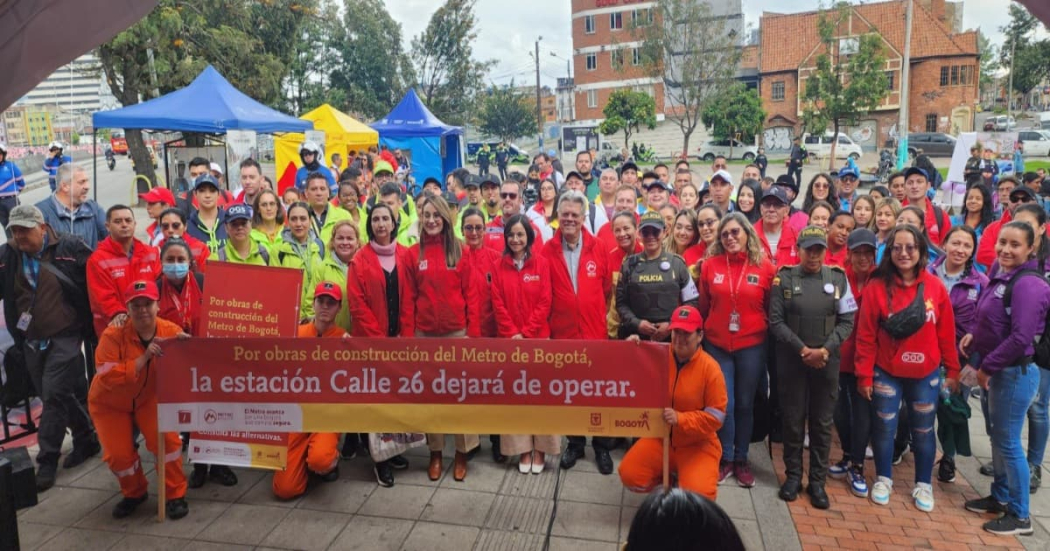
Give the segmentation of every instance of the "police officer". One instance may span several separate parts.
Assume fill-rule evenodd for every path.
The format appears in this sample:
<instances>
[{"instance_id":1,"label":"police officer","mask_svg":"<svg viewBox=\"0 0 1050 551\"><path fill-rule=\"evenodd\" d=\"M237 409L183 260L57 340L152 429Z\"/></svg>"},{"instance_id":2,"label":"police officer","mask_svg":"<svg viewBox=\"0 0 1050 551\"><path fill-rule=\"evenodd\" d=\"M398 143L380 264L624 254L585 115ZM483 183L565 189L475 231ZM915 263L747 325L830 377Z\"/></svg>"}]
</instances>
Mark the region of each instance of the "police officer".
<instances>
[{"instance_id":1,"label":"police officer","mask_svg":"<svg viewBox=\"0 0 1050 551\"><path fill-rule=\"evenodd\" d=\"M799 233L797 243L801 259L798 265L780 268L772 284L769 319L770 329L777 342L779 394L783 428L783 457L787 477L779 492L780 499L794 502L801 488L803 441L808 420L810 445L809 482L808 491L813 508L828 509L830 505L824 486L828 468L833 414L838 392L839 347L852 331L857 306L843 270L823 264L827 248L826 230L815 226L808 226Z\"/></svg>"},{"instance_id":2,"label":"police officer","mask_svg":"<svg viewBox=\"0 0 1050 551\"><path fill-rule=\"evenodd\" d=\"M639 228L643 248L641 252L630 256L623 263L616 289L616 308L621 320L618 338L624 339L668 342L670 337L670 316L680 304L697 305L699 294L684 260L681 257L663 249L663 239L665 232L665 222L657 210L650 210L642 216Z\"/></svg>"}]
</instances>

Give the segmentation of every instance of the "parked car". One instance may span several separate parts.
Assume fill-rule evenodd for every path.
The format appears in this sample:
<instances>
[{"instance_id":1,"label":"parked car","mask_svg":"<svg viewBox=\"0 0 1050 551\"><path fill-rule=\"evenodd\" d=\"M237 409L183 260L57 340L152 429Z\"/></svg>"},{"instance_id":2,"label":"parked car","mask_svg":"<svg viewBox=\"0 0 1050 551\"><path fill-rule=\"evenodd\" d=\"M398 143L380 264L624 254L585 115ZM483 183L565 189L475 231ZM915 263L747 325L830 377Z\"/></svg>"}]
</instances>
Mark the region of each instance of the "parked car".
<instances>
[{"instance_id":1,"label":"parked car","mask_svg":"<svg viewBox=\"0 0 1050 551\"><path fill-rule=\"evenodd\" d=\"M1050 132L1046 131L1028 130L1018 132L1018 138L1023 144L1023 149L1025 157L1045 157L1050 156Z\"/></svg>"},{"instance_id":2,"label":"parked car","mask_svg":"<svg viewBox=\"0 0 1050 551\"><path fill-rule=\"evenodd\" d=\"M705 142L698 150L698 158L706 162L712 162L716 156L720 155L724 156L727 160L737 159L741 159L749 162L754 160L757 155L757 146L752 145L748 145L738 140L714 140Z\"/></svg>"},{"instance_id":3,"label":"parked car","mask_svg":"<svg viewBox=\"0 0 1050 551\"><path fill-rule=\"evenodd\" d=\"M521 164L528 164L532 160L527 151L518 147L512 143L507 144L510 151L510 163ZM466 156L467 161L473 164L477 165L477 153L484 142L468 142ZM490 148L490 164L495 165L495 151L500 142L491 140L488 144Z\"/></svg>"},{"instance_id":4,"label":"parked car","mask_svg":"<svg viewBox=\"0 0 1050 551\"><path fill-rule=\"evenodd\" d=\"M1015 129L1017 125L1015 120L1012 116L1002 115L990 117L985 121L983 128L986 131L1009 131Z\"/></svg>"},{"instance_id":5,"label":"parked car","mask_svg":"<svg viewBox=\"0 0 1050 551\"><path fill-rule=\"evenodd\" d=\"M804 145L809 155L820 158L830 157L831 145L833 138L830 133L820 136L806 133L803 138ZM835 154L837 159L844 159L848 157L858 160L863 153L862 148L844 133L838 133Z\"/></svg>"},{"instance_id":6,"label":"parked car","mask_svg":"<svg viewBox=\"0 0 1050 551\"><path fill-rule=\"evenodd\" d=\"M944 156L949 158L953 154L956 142L956 138L948 134L942 133L910 133L908 136L908 150L909 156L913 157L917 154L917 150L921 149L926 155L936 157Z\"/></svg>"}]
</instances>

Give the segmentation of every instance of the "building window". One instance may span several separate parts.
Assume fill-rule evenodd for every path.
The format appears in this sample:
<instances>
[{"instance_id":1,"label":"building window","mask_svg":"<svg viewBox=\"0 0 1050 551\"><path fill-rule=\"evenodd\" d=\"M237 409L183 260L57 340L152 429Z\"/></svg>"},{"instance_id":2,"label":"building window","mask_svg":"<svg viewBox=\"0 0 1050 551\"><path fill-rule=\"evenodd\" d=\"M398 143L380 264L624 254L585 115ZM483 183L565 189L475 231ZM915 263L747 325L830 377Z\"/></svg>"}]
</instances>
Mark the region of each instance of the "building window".
<instances>
[{"instance_id":1,"label":"building window","mask_svg":"<svg viewBox=\"0 0 1050 551\"><path fill-rule=\"evenodd\" d=\"M586 69L591 71L596 70L597 66L597 57L595 53L591 53L586 55Z\"/></svg>"},{"instance_id":2,"label":"building window","mask_svg":"<svg viewBox=\"0 0 1050 551\"><path fill-rule=\"evenodd\" d=\"M785 98L785 83L782 81L777 81L772 83L771 97L773 101L783 101Z\"/></svg>"},{"instance_id":3,"label":"building window","mask_svg":"<svg viewBox=\"0 0 1050 551\"><path fill-rule=\"evenodd\" d=\"M615 49L610 51L611 66L615 69L619 69L623 67L625 62L624 57L624 49Z\"/></svg>"},{"instance_id":4,"label":"building window","mask_svg":"<svg viewBox=\"0 0 1050 551\"><path fill-rule=\"evenodd\" d=\"M632 48L632 65L636 66L641 65L641 56L642 58L641 52L639 48Z\"/></svg>"},{"instance_id":5,"label":"building window","mask_svg":"<svg viewBox=\"0 0 1050 551\"><path fill-rule=\"evenodd\" d=\"M938 118L937 114L927 114L925 118L925 132L937 132Z\"/></svg>"},{"instance_id":6,"label":"building window","mask_svg":"<svg viewBox=\"0 0 1050 551\"><path fill-rule=\"evenodd\" d=\"M945 66L941 67L940 74L940 86L948 86L949 80L949 67Z\"/></svg>"},{"instance_id":7,"label":"building window","mask_svg":"<svg viewBox=\"0 0 1050 551\"><path fill-rule=\"evenodd\" d=\"M650 8L635 10L632 13L632 21L635 26L647 26L653 24L653 10Z\"/></svg>"},{"instance_id":8,"label":"building window","mask_svg":"<svg viewBox=\"0 0 1050 551\"><path fill-rule=\"evenodd\" d=\"M587 90L587 104L589 108L597 108L597 90Z\"/></svg>"},{"instance_id":9,"label":"building window","mask_svg":"<svg viewBox=\"0 0 1050 551\"><path fill-rule=\"evenodd\" d=\"M960 85L973 85L974 79L975 70L974 66L966 65L968 66L960 66Z\"/></svg>"},{"instance_id":10,"label":"building window","mask_svg":"<svg viewBox=\"0 0 1050 551\"><path fill-rule=\"evenodd\" d=\"M886 72L887 80L887 89L892 92L895 88L895 72Z\"/></svg>"},{"instance_id":11,"label":"building window","mask_svg":"<svg viewBox=\"0 0 1050 551\"><path fill-rule=\"evenodd\" d=\"M940 86L944 87L951 86L973 86L975 79L975 68L971 65L955 65L951 66L942 66L940 72Z\"/></svg>"},{"instance_id":12,"label":"building window","mask_svg":"<svg viewBox=\"0 0 1050 551\"><path fill-rule=\"evenodd\" d=\"M610 28L613 30L619 30L623 28L622 12L616 12L610 14Z\"/></svg>"},{"instance_id":13,"label":"building window","mask_svg":"<svg viewBox=\"0 0 1050 551\"><path fill-rule=\"evenodd\" d=\"M595 18L592 14L584 17L585 33L588 34L595 34Z\"/></svg>"},{"instance_id":14,"label":"building window","mask_svg":"<svg viewBox=\"0 0 1050 551\"><path fill-rule=\"evenodd\" d=\"M952 66L950 72L950 81L952 86L956 86L959 85L959 66Z\"/></svg>"}]
</instances>

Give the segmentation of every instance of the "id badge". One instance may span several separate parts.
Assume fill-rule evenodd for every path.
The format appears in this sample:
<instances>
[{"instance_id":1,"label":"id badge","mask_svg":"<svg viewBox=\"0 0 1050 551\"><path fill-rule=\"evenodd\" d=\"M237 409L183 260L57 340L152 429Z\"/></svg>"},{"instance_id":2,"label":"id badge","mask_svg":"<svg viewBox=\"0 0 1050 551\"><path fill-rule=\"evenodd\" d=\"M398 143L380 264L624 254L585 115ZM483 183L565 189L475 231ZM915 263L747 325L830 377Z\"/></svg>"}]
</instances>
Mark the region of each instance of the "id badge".
<instances>
[{"instance_id":1,"label":"id badge","mask_svg":"<svg viewBox=\"0 0 1050 551\"><path fill-rule=\"evenodd\" d=\"M32 315L28 312L23 312L19 318L16 325L17 329L24 332L27 331L32 320Z\"/></svg>"},{"instance_id":2,"label":"id badge","mask_svg":"<svg viewBox=\"0 0 1050 551\"><path fill-rule=\"evenodd\" d=\"M738 312L734 311L730 314L728 326L728 330L732 333L738 332L740 329L740 316Z\"/></svg>"}]
</instances>

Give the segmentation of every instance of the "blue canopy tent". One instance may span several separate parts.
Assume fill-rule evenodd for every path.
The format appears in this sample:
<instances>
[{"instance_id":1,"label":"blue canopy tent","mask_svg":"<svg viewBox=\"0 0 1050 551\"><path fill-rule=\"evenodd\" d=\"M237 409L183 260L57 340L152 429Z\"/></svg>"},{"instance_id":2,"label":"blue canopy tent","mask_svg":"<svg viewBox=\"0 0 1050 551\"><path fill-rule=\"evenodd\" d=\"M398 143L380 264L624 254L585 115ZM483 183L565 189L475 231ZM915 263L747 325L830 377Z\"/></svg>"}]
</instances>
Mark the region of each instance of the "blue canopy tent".
<instances>
[{"instance_id":1,"label":"blue canopy tent","mask_svg":"<svg viewBox=\"0 0 1050 551\"><path fill-rule=\"evenodd\" d=\"M229 129L252 130L258 133L302 132L313 128L313 122L297 118L272 109L254 100L234 87L210 64L187 86L160 97L141 103L114 110L95 113L92 118L94 129L105 128L143 129L214 134L225 134ZM166 150L164 155L166 176L168 171Z\"/></svg>"},{"instance_id":2,"label":"blue canopy tent","mask_svg":"<svg viewBox=\"0 0 1050 551\"><path fill-rule=\"evenodd\" d=\"M421 181L428 177L434 177L443 182L446 174L463 165L462 128L448 125L439 120L426 108L413 89L409 89L408 93L390 113L370 126L379 132L379 143L391 149L400 149L409 154L415 179Z\"/></svg>"}]
</instances>

